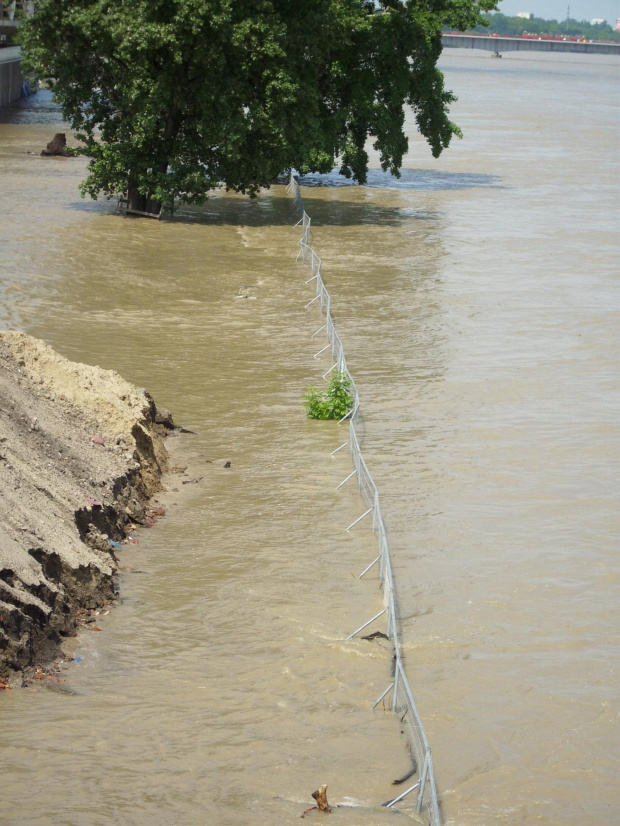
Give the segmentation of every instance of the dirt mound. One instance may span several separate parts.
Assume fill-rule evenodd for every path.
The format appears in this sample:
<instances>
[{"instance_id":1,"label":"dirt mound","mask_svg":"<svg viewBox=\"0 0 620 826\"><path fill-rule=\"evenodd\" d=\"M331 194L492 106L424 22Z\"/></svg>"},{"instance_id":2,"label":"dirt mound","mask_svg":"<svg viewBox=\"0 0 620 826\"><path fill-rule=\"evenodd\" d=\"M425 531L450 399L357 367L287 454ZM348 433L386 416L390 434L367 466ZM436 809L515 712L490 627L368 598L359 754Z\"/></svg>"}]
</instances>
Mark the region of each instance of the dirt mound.
<instances>
[{"instance_id":1,"label":"dirt mound","mask_svg":"<svg viewBox=\"0 0 620 826\"><path fill-rule=\"evenodd\" d=\"M135 388L114 372L68 361L43 342L21 333L0 331L0 589L0 677L27 666L57 657L62 637L76 632L79 611L98 607L114 597L115 544L123 539L128 522L142 522L148 498L161 488L160 478L167 466L167 453L162 440L173 424L169 413L158 410L148 392Z\"/></svg>"}]
</instances>

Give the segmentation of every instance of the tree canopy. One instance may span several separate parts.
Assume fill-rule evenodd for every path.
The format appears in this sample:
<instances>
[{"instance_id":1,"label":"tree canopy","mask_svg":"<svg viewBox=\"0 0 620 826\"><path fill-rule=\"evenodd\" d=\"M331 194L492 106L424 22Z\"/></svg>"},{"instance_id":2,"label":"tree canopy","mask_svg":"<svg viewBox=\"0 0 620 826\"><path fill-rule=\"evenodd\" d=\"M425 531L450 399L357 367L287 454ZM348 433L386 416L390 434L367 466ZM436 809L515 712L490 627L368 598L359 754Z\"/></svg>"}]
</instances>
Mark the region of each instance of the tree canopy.
<instances>
[{"instance_id":1,"label":"tree canopy","mask_svg":"<svg viewBox=\"0 0 620 826\"><path fill-rule=\"evenodd\" d=\"M414 110L418 127L436 157L460 131L449 117L449 105L455 100L436 65L441 51L441 31L445 25L462 30L480 23L484 11L496 8L496 0L122 0L39 0L34 16L24 23L21 37L28 66L48 81L91 164L82 188L83 194L128 194L130 206L152 210L175 199L199 203L219 182L234 190L254 194L286 169L327 172L339 161L342 173L364 183L367 171L366 140L373 136L383 169L397 173L408 145L403 129L405 104Z\"/></svg>"}]
</instances>

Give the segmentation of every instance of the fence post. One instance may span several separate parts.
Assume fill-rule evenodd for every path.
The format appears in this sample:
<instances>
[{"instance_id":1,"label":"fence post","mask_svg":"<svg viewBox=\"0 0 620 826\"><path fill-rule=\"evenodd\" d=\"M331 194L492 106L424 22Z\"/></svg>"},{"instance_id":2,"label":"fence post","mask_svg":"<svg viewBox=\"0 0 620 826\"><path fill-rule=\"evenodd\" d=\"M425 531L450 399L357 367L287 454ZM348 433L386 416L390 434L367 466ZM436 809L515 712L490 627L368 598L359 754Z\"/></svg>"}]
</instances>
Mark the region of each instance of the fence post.
<instances>
[{"instance_id":1,"label":"fence post","mask_svg":"<svg viewBox=\"0 0 620 826\"><path fill-rule=\"evenodd\" d=\"M420 791L418 792L418 796L416 808L416 812L420 814L423 803L429 766L429 750L427 746L422 773L420 779Z\"/></svg>"},{"instance_id":2,"label":"fence post","mask_svg":"<svg viewBox=\"0 0 620 826\"><path fill-rule=\"evenodd\" d=\"M393 696L392 711L396 713L397 706L398 690L398 686L400 674L400 660L398 657L395 662L394 683Z\"/></svg>"}]
</instances>

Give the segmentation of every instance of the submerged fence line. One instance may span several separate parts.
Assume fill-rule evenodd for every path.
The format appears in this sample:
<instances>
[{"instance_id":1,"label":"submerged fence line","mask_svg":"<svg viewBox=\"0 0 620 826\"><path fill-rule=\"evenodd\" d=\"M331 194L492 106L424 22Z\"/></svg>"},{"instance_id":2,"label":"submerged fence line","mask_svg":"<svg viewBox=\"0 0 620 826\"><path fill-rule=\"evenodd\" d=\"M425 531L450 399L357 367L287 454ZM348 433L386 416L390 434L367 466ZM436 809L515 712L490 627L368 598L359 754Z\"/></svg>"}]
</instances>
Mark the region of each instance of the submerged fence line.
<instances>
[{"instance_id":1,"label":"submerged fence line","mask_svg":"<svg viewBox=\"0 0 620 826\"><path fill-rule=\"evenodd\" d=\"M299 257L311 268L312 276L306 283L315 282L315 296L306 304L306 308L318 301L325 316L325 323L313 336L325 331L328 344L315 355L331 350L333 364L325 374L324 379L335 369L350 381L353 400L352 410L340 421L349 420L349 440L333 451L332 455L348 446L351 454L354 469L338 488L354 476L367 510L346 529L351 530L357 523L372 514L372 527L377 537L378 555L358 577L361 578L378 564L379 579L383 587L384 608L347 637L351 639L381 616L387 614L387 635L394 645L394 670L392 681L373 705L373 709L391 693L392 711L400 716L402 725L407 733L410 750L417 764L418 781L387 804L390 808L410 793L417 792L416 811L427 813L431 826L440 826L439 808L430 747L412 695L401 655L394 583L386 529L380 507L378 490L363 458L356 427L359 418L360 400L355 382L347 366L343 345L331 315L331 298L321 275L321 260L310 244L311 219L305 211L299 185L291 173L287 190L294 198L302 216L296 226L302 225L303 235L299 242Z\"/></svg>"}]
</instances>

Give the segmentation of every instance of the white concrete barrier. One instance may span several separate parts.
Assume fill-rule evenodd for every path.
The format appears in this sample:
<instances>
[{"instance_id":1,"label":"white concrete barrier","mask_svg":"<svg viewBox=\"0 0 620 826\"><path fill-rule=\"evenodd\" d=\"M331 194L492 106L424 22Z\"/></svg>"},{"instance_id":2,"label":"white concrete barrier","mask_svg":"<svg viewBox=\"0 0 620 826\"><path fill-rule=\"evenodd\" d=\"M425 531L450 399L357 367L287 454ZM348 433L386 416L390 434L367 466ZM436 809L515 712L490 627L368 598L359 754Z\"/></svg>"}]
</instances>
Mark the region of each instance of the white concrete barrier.
<instances>
[{"instance_id":1,"label":"white concrete barrier","mask_svg":"<svg viewBox=\"0 0 620 826\"><path fill-rule=\"evenodd\" d=\"M20 49L0 49L0 106L5 106L17 100L21 97L22 85L25 79L22 73Z\"/></svg>"}]
</instances>

